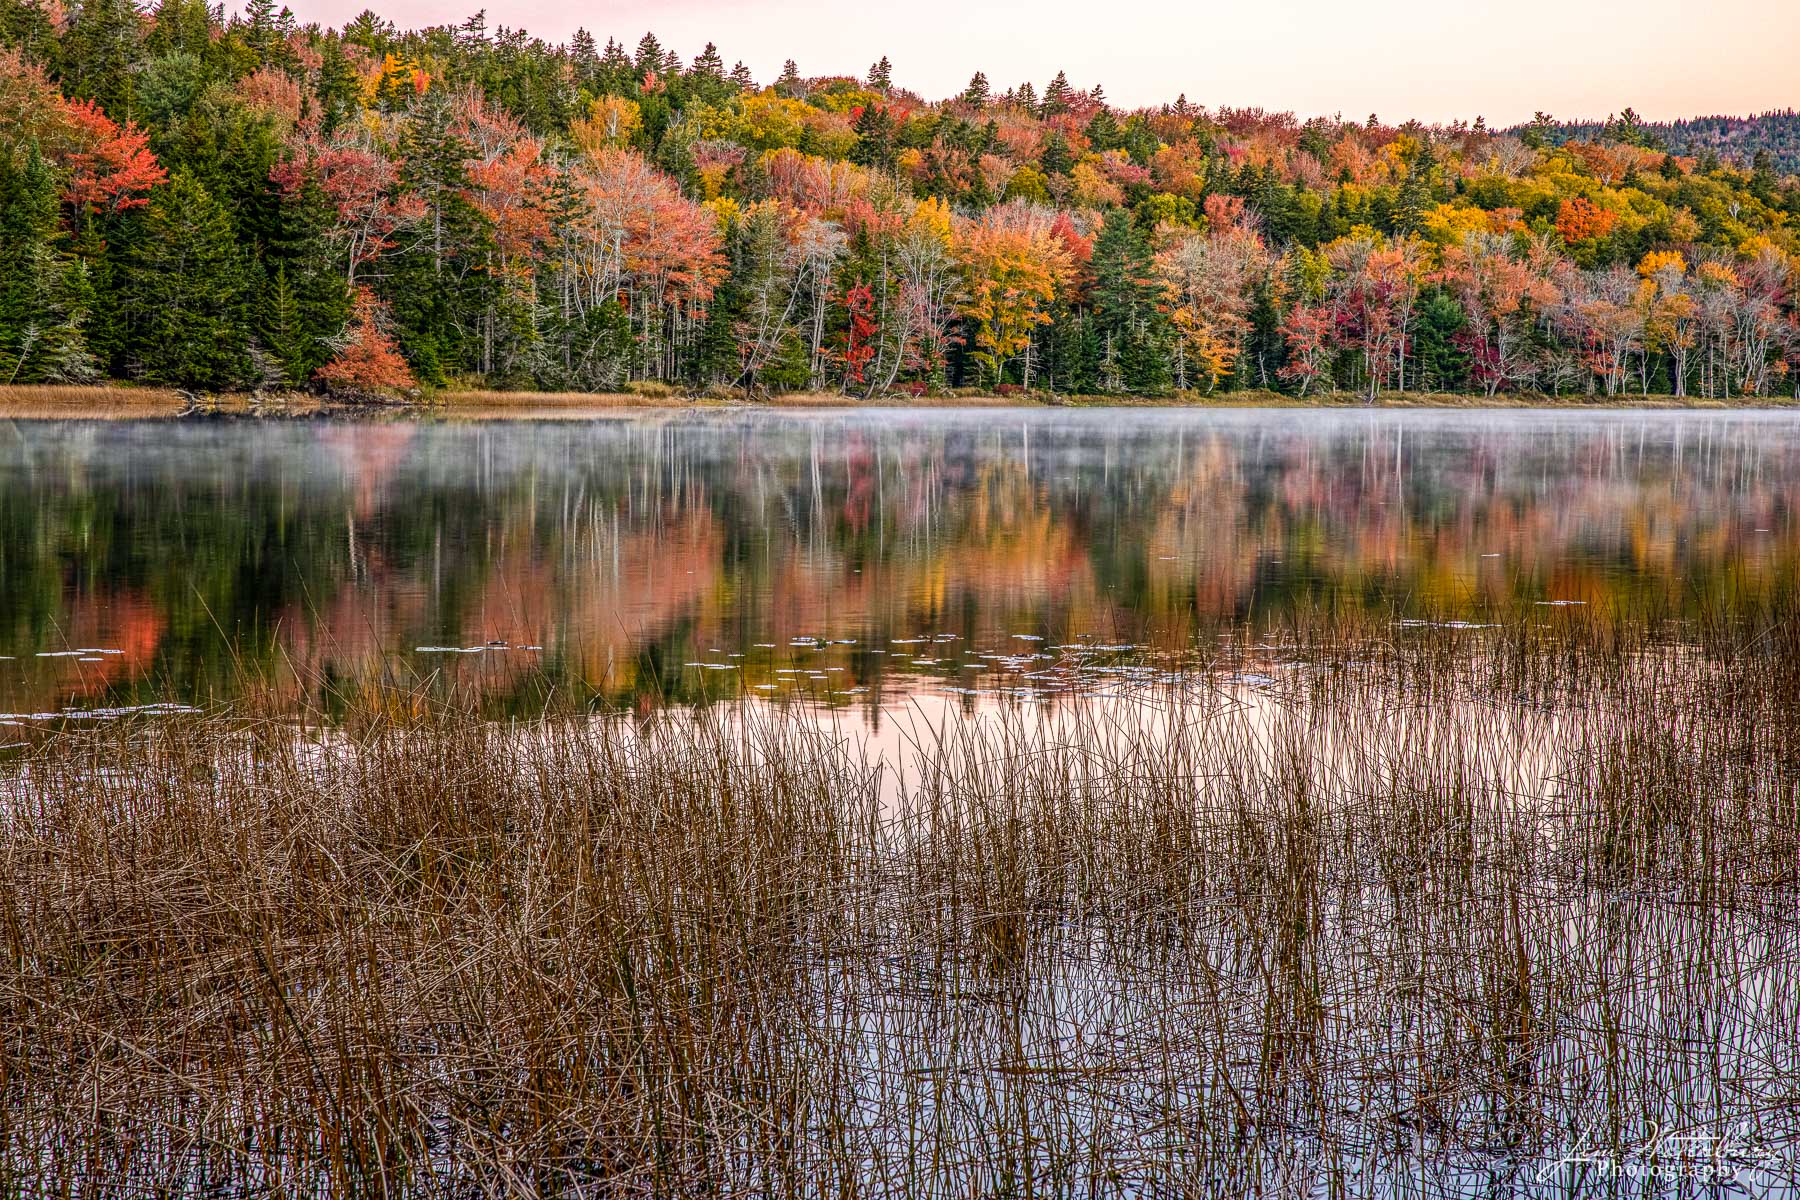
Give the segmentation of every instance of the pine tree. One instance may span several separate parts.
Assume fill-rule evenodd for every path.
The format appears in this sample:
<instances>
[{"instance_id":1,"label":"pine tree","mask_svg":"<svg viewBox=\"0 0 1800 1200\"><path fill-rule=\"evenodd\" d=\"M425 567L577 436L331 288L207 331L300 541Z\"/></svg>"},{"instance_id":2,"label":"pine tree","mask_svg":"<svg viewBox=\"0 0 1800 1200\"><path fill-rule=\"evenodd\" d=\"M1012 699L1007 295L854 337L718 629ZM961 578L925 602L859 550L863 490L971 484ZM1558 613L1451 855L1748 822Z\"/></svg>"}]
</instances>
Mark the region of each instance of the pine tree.
<instances>
[{"instance_id":1,"label":"pine tree","mask_svg":"<svg viewBox=\"0 0 1800 1200\"><path fill-rule=\"evenodd\" d=\"M722 82L724 78L723 62L714 43L707 41L702 53L695 58L688 74L690 78L708 82Z\"/></svg>"},{"instance_id":2,"label":"pine tree","mask_svg":"<svg viewBox=\"0 0 1800 1200\"><path fill-rule=\"evenodd\" d=\"M54 74L57 69L60 50L57 25L52 19L49 6L29 0L0 0L0 44L15 48L26 61L43 66Z\"/></svg>"},{"instance_id":3,"label":"pine tree","mask_svg":"<svg viewBox=\"0 0 1800 1200\"><path fill-rule=\"evenodd\" d=\"M1100 384L1107 391L1153 392L1168 385L1167 323L1158 306L1159 294L1152 251L1126 209L1110 210L1096 239L1091 260L1094 282L1091 293L1095 331L1101 343L1103 359Z\"/></svg>"},{"instance_id":4,"label":"pine tree","mask_svg":"<svg viewBox=\"0 0 1800 1200\"><path fill-rule=\"evenodd\" d=\"M617 42L609 38L597 69L595 81L601 94L614 95L625 95L635 92L636 82L632 60Z\"/></svg>"},{"instance_id":5,"label":"pine tree","mask_svg":"<svg viewBox=\"0 0 1800 1200\"><path fill-rule=\"evenodd\" d=\"M456 45L462 51L479 53L490 45L488 36L485 9L481 9L466 20L457 30Z\"/></svg>"},{"instance_id":6,"label":"pine tree","mask_svg":"<svg viewBox=\"0 0 1800 1200\"><path fill-rule=\"evenodd\" d=\"M787 59L784 63L783 69L774 86L777 93L785 97L796 98L801 93L802 83L795 60Z\"/></svg>"},{"instance_id":7,"label":"pine tree","mask_svg":"<svg viewBox=\"0 0 1800 1200\"><path fill-rule=\"evenodd\" d=\"M1459 343L1459 337L1468 322L1463 307L1453 295L1441 288L1433 288L1421 296L1417 308L1414 342L1418 368L1418 387L1425 391L1453 391L1469 385L1469 356Z\"/></svg>"},{"instance_id":8,"label":"pine tree","mask_svg":"<svg viewBox=\"0 0 1800 1200\"><path fill-rule=\"evenodd\" d=\"M895 160L894 121L887 109L873 103L864 107L856 120L854 128L858 139L850 154L851 160L861 165L885 169L891 168Z\"/></svg>"},{"instance_id":9,"label":"pine tree","mask_svg":"<svg viewBox=\"0 0 1800 1200\"><path fill-rule=\"evenodd\" d=\"M322 131L329 134L350 120L358 111L361 92L361 81L348 59L340 42L334 38L326 43L315 89Z\"/></svg>"},{"instance_id":10,"label":"pine tree","mask_svg":"<svg viewBox=\"0 0 1800 1200\"><path fill-rule=\"evenodd\" d=\"M598 81L600 63L598 47L592 35L583 27L579 27L572 36L569 49L569 57L576 84L595 94L600 92Z\"/></svg>"},{"instance_id":11,"label":"pine tree","mask_svg":"<svg viewBox=\"0 0 1800 1200\"><path fill-rule=\"evenodd\" d=\"M1074 160L1067 141L1061 134L1053 130L1044 136L1040 149L1039 162L1045 175L1066 175L1072 167Z\"/></svg>"},{"instance_id":12,"label":"pine tree","mask_svg":"<svg viewBox=\"0 0 1800 1200\"><path fill-rule=\"evenodd\" d=\"M891 91L892 85L892 69L890 61L884 54L869 70L866 83L868 87L885 95Z\"/></svg>"},{"instance_id":13,"label":"pine tree","mask_svg":"<svg viewBox=\"0 0 1800 1200\"><path fill-rule=\"evenodd\" d=\"M56 175L33 142L20 170L0 173L0 259L8 268L0 271L0 383L84 381L98 375L98 365L89 350L83 328L94 300L86 266L60 247L59 210Z\"/></svg>"},{"instance_id":14,"label":"pine tree","mask_svg":"<svg viewBox=\"0 0 1800 1200\"><path fill-rule=\"evenodd\" d=\"M26 365L45 324L47 314L43 300L38 264L46 256L57 229L58 201L55 176L34 141L22 170L0 172L0 259L10 268L0 272L0 382L30 381L31 375Z\"/></svg>"},{"instance_id":15,"label":"pine tree","mask_svg":"<svg viewBox=\"0 0 1800 1200\"><path fill-rule=\"evenodd\" d=\"M1067 79L1065 72L1059 70L1045 90L1042 102L1039 108L1040 115L1047 117L1068 112L1071 107L1074 93Z\"/></svg>"},{"instance_id":16,"label":"pine tree","mask_svg":"<svg viewBox=\"0 0 1800 1200\"><path fill-rule=\"evenodd\" d=\"M278 42L274 0L248 0L244 8L245 28L245 43L255 53L259 65L270 61Z\"/></svg>"},{"instance_id":17,"label":"pine tree","mask_svg":"<svg viewBox=\"0 0 1800 1200\"><path fill-rule=\"evenodd\" d=\"M988 79L982 71L976 71L959 99L964 103L978 110L985 108L990 98L991 91Z\"/></svg>"},{"instance_id":18,"label":"pine tree","mask_svg":"<svg viewBox=\"0 0 1800 1200\"><path fill-rule=\"evenodd\" d=\"M1110 150L1119 148L1123 141L1122 132L1116 120L1109 109L1102 107L1097 110L1084 131L1095 150Z\"/></svg>"},{"instance_id":19,"label":"pine tree","mask_svg":"<svg viewBox=\"0 0 1800 1200\"><path fill-rule=\"evenodd\" d=\"M255 322L258 345L274 359L280 370L282 383L297 385L303 381L311 368L308 353L310 338L304 326L299 300L287 277L286 264L278 262L275 277L266 280L260 290Z\"/></svg>"},{"instance_id":20,"label":"pine tree","mask_svg":"<svg viewBox=\"0 0 1800 1200\"><path fill-rule=\"evenodd\" d=\"M349 314L349 295L342 272L327 247L326 233L332 222L331 206L315 182L310 182L297 192L282 198L263 245L263 269L251 278L255 289L253 334L264 349L277 358L290 383L301 384L328 358L326 340L340 332ZM444 279L434 279L411 290L437 296L448 290ZM278 285L288 293L280 302L272 293ZM277 308L287 309L277 316Z\"/></svg>"},{"instance_id":21,"label":"pine tree","mask_svg":"<svg viewBox=\"0 0 1800 1200\"><path fill-rule=\"evenodd\" d=\"M1133 162L1139 166L1148 168L1162 144L1145 114L1137 113L1128 118L1120 138L1120 144Z\"/></svg>"},{"instance_id":22,"label":"pine tree","mask_svg":"<svg viewBox=\"0 0 1800 1200\"><path fill-rule=\"evenodd\" d=\"M734 65L729 78L739 91L753 91L757 89L750 69L741 60Z\"/></svg>"},{"instance_id":23,"label":"pine tree","mask_svg":"<svg viewBox=\"0 0 1800 1200\"><path fill-rule=\"evenodd\" d=\"M60 45L61 86L65 93L77 99L93 99L109 112L130 113L140 48L139 41L143 18L131 0L81 0L69 8L67 26Z\"/></svg>"},{"instance_id":24,"label":"pine tree","mask_svg":"<svg viewBox=\"0 0 1800 1200\"><path fill-rule=\"evenodd\" d=\"M192 176L177 170L166 185L156 190L127 250L123 281L128 353L149 381L208 390L225 389L245 379L249 365L245 344L244 271L229 215Z\"/></svg>"},{"instance_id":25,"label":"pine tree","mask_svg":"<svg viewBox=\"0 0 1800 1200\"><path fill-rule=\"evenodd\" d=\"M50 262L45 277L45 292L50 319L39 342L37 370L44 380L55 383L74 383L92 381L101 374L98 361L89 348L84 326L95 301L87 264L72 257L61 257Z\"/></svg>"},{"instance_id":26,"label":"pine tree","mask_svg":"<svg viewBox=\"0 0 1800 1200\"><path fill-rule=\"evenodd\" d=\"M1415 236L1421 231L1435 203L1433 191L1433 178L1436 168L1435 154L1429 138L1421 134L1418 145L1407 164L1407 172L1400 185L1395 207L1393 225L1396 232Z\"/></svg>"},{"instance_id":27,"label":"pine tree","mask_svg":"<svg viewBox=\"0 0 1800 1200\"><path fill-rule=\"evenodd\" d=\"M637 82L641 83L646 74L652 72L662 73L664 66L664 52L660 42L652 32L646 32L638 44L633 62Z\"/></svg>"}]
</instances>

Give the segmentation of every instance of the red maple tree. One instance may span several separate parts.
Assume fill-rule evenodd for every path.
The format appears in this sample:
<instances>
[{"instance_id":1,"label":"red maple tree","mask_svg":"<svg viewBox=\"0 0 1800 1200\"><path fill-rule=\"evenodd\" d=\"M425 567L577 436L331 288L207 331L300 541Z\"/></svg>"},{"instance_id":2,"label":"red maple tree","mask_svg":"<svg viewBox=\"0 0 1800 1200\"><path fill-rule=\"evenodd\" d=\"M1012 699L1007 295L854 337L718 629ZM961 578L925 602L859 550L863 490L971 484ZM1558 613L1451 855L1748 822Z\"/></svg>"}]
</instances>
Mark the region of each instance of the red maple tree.
<instances>
[{"instance_id":1,"label":"red maple tree","mask_svg":"<svg viewBox=\"0 0 1800 1200\"><path fill-rule=\"evenodd\" d=\"M335 357L316 372L315 377L329 392L355 398L371 398L408 390L415 386L415 380L406 362L383 327L385 308L370 290L365 287L357 289L352 314Z\"/></svg>"}]
</instances>

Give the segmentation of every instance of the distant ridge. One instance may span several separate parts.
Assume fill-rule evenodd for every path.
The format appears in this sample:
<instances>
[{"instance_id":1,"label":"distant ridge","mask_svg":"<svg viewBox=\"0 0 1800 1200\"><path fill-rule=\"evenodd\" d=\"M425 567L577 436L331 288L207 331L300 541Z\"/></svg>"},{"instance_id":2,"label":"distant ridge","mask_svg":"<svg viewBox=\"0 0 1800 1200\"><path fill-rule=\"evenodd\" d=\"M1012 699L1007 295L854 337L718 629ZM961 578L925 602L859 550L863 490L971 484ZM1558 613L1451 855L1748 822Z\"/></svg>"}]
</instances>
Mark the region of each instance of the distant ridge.
<instances>
[{"instance_id":1,"label":"distant ridge","mask_svg":"<svg viewBox=\"0 0 1800 1200\"><path fill-rule=\"evenodd\" d=\"M1637 122L1632 126L1649 144L1683 156L1702 157L1709 150L1722 161L1748 168L1753 166L1757 151L1768 151L1770 167L1779 175L1800 173L1800 112L1790 108L1750 116L1706 115L1670 122ZM1617 118L1591 121L1550 121L1536 125L1549 142L1586 141L1618 134L1621 125ZM1515 134L1532 127L1527 123L1506 131Z\"/></svg>"}]
</instances>

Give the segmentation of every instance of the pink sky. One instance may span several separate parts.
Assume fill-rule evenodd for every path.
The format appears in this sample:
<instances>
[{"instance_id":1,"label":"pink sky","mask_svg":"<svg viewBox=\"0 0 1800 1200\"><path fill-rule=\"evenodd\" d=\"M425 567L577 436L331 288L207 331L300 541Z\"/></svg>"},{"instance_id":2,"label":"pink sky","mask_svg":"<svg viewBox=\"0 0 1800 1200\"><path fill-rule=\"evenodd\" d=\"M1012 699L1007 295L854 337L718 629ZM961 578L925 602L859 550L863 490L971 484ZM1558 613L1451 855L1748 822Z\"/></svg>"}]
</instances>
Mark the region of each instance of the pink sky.
<instances>
[{"instance_id":1,"label":"pink sky","mask_svg":"<svg viewBox=\"0 0 1800 1200\"><path fill-rule=\"evenodd\" d=\"M957 3L832 3L825 0L609 0L590 5L535 0L372 0L377 11L404 26L455 23L486 3L489 25L521 26L551 40L564 40L578 25L633 46L647 28L688 59L713 40L728 64L743 59L761 83L771 80L790 56L805 75L860 74L883 53L893 61L896 82L934 99L959 91L976 68L985 71L998 91L1027 78L1039 87L1060 68L1078 88L1102 83L1111 102L1126 107L1169 101L1183 91L1195 103L1292 109L1302 113L1437 121L1485 115L1493 125L1525 120L1538 108L1562 117L1600 117L1629 105L1651 119L1800 106L1800 0L1364 0L1261 0L1255 3L1077 3L1073 0L961 0ZM337 25L371 4L371 0L288 0L301 20Z\"/></svg>"}]
</instances>

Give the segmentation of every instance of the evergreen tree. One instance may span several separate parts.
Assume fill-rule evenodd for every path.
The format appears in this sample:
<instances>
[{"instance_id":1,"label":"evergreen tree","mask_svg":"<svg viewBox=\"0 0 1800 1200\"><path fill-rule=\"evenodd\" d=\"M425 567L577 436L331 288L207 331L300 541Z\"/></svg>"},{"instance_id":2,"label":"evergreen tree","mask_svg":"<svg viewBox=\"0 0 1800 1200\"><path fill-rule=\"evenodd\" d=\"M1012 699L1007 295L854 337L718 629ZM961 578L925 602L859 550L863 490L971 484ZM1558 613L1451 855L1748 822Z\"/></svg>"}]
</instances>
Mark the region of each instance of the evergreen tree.
<instances>
[{"instance_id":1,"label":"evergreen tree","mask_svg":"<svg viewBox=\"0 0 1800 1200\"><path fill-rule=\"evenodd\" d=\"M664 51L659 41L652 32L646 32L638 44L633 62L636 82L640 85L645 75L651 72L662 73L664 69Z\"/></svg>"},{"instance_id":2,"label":"evergreen tree","mask_svg":"<svg viewBox=\"0 0 1800 1200\"><path fill-rule=\"evenodd\" d=\"M1102 107L1097 110L1084 131L1094 149L1102 151L1120 148L1123 141L1122 131L1109 109Z\"/></svg>"},{"instance_id":3,"label":"evergreen tree","mask_svg":"<svg viewBox=\"0 0 1800 1200\"><path fill-rule=\"evenodd\" d=\"M29 0L0 0L0 44L16 49L26 61L41 65L53 74L58 71L60 55L57 25L52 21L49 6Z\"/></svg>"},{"instance_id":4,"label":"evergreen tree","mask_svg":"<svg viewBox=\"0 0 1800 1200\"><path fill-rule=\"evenodd\" d=\"M1042 102L1039 108L1040 114L1045 117L1067 113L1071 107L1074 93L1064 72L1059 70L1045 90Z\"/></svg>"},{"instance_id":5,"label":"evergreen tree","mask_svg":"<svg viewBox=\"0 0 1800 1200\"><path fill-rule=\"evenodd\" d=\"M851 152L851 160L861 165L885 169L891 168L895 160L894 120L885 107L871 104L865 106L855 122L856 143Z\"/></svg>"},{"instance_id":6,"label":"evergreen tree","mask_svg":"<svg viewBox=\"0 0 1800 1200\"><path fill-rule=\"evenodd\" d=\"M244 42L253 51L259 65L285 58L285 54L277 55L277 48L280 42L274 0L247 0L244 10Z\"/></svg>"},{"instance_id":7,"label":"evergreen tree","mask_svg":"<svg viewBox=\"0 0 1800 1200\"><path fill-rule=\"evenodd\" d=\"M1393 227L1400 234L1417 235L1423 228L1426 220L1435 204L1433 178L1436 168L1436 158L1429 138L1421 135L1418 145L1407 164L1407 172L1401 183L1395 205Z\"/></svg>"},{"instance_id":8,"label":"evergreen tree","mask_svg":"<svg viewBox=\"0 0 1800 1200\"><path fill-rule=\"evenodd\" d=\"M465 192L468 181L465 163L475 150L453 127L453 105L449 96L433 91L416 104L413 121L403 144L402 186L424 201L426 216L420 239L387 262L390 308L395 338L423 381L439 386L454 372L476 369L480 362L479 335L495 299L498 283L486 266L491 261L492 229Z\"/></svg>"},{"instance_id":9,"label":"evergreen tree","mask_svg":"<svg viewBox=\"0 0 1800 1200\"><path fill-rule=\"evenodd\" d=\"M785 60L782 71L774 86L778 94L791 98L797 98L800 94L803 85L794 59Z\"/></svg>"},{"instance_id":10,"label":"evergreen tree","mask_svg":"<svg viewBox=\"0 0 1800 1200\"><path fill-rule=\"evenodd\" d=\"M1066 394L1091 394L1099 390L1099 373L1105 353L1092 315L1074 308L1060 297L1049 309L1050 322L1037 337L1040 345L1043 385L1051 391Z\"/></svg>"},{"instance_id":11,"label":"evergreen tree","mask_svg":"<svg viewBox=\"0 0 1800 1200\"><path fill-rule=\"evenodd\" d=\"M98 365L89 350L83 327L94 300L85 265L62 249L56 176L33 142L20 170L0 173L0 259L8 268L0 271L0 383L84 381L98 375Z\"/></svg>"},{"instance_id":12,"label":"evergreen tree","mask_svg":"<svg viewBox=\"0 0 1800 1200\"><path fill-rule=\"evenodd\" d=\"M1067 141L1061 134L1053 130L1044 136L1039 155L1039 163L1045 175L1066 175L1074 165L1073 156Z\"/></svg>"},{"instance_id":13,"label":"evergreen tree","mask_svg":"<svg viewBox=\"0 0 1800 1200\"><path fill-rule=\"evenodd\" d=\"M1468 321L1462 306L1453 295L1441 288L1432 288L1421 296L1417 304L1414 343L1418 366L1418 386L1421 390L1445 392L1461 390L1469 386L1469 357L1459 344L1458 337Z\"/></svg>"},{"instance_id":14,"label":"evergreen tree","mask_svg":"<svg viewBox=\"0 0 1800 1200\"><path fill-rule=\"evenodd\" d=\"M1140 113L1128 118L1120 139L1120 145L1137 166L1148 168L1154 156L1161 147L1161 142L1146 116Z\"/></svg>"},{"instance_id":15,"label":"evergreen tree","mask_svg":"<svg viewBox=\"0 0 1800 1200\"><path fill-rule=\"evenodd\" d=\"M456 43L458 49L478 53L488 48L491 44L488 36L485 9L481 9L465 20L457 30Z\"/></svg>"},{"instance_id":16,"label":"evergreen tree","mask_svg":"<svg viewBox=\"0 0 1800 1200\"><path fill-rule=\"evenodd\" d=\"M599 77L600 62L597 44L592 35L583 27L578 27L571 39L569 50L569 58L576 85L595 95L600 94Z\"/></svg>"},{"instance_id":17,"label":"evergreen tree","mask_svg":"<svg viewBox=\"0 0 1800 1200\"><path fill-rule=\"evenodd\" d=\"M1115 208L1108 213L1094 244L1091 265L1094 281L1091 292L1094 325L1101 347L1100 387L1108 391L1154 392L1166 388L1168 381L1168 326L1159 306L1160 293L1152 251L1127 210Z\"/></svg>"},{"instance_id":18,"label":"evergreen tree","mask_svg":"<svg viewBox=\"0 0 1800 1200\"><path fill-rule=\"evenodd\" d=\"M0 381L13 382L20 378L25 362L45 323L46 313L36 266L48 252L57 230L58 202L56 178L34 142L30 147L23 169L0 172L0 259L10 268L0 272Z\"/></svg>"},{"instance_id":19,"label":"evergreen tree","mask_svg":"<svg viewBox=\"0 0 1800 1200\"><path fill-rule=\"evenodd\" d=\"M695 58L688 74L691 79L722 82L724 78L723 62L714 43L706 42L702 53Z\"/></svg>"},{"instance_id":20,"label":"evergreen tree","mask_svg":"<svg viewBox=\"0 0 1800 1200\"><path fill-rule=\"evenodd\" d=\"M131 0L81 0L68 8L68 22L60 44L61 87L67 95L80 99L93 99L109 112L127 113L131 111L142 17Z\"/></svg>"},{"instance_id":21,"label":"evergreen tree","mask_svg":"<svg viewBox=\"0 0 1800 1200\"><path fill-rule=\"evenodd\" d=\"M153 194L127 253L123 282L129 354L149 381L208 390L225 389L246 379L249 368L245 335L244 270L228 213L192 176L178 171Z\"/></svg>"},{"instance_id":22,"label":"evergreen tree","mask_svg":"<svg viewBox=\"0 0 1800 1200\"><path fill-rule=\"evenodd\" d=\"M730 76L731 81L739 91L753 91L757 88L753 77L748 66L739 60L734 66Z\"/></svg>"},{"instance_id":23,"label":"evergreen tree","mask_svg":"<svg viewBox=\"0 0 1800 1200\"><path fill-rule=\"evenodd\" d=\"M892 70L890 60L884 55L870 67L866 81L869 88L885 95L891 91L892 85Z\"/></svg>"},{"instance_id":24,"label":"evergreen tree","mask_svg":"<svg viewBox=\"0 0 1800 1200\"><path fill-rule=\"evenodd\" d=\"M601 95L627 95L636 93L636 82L632 60L617 42L609 38L595 73L595 82Z\"/></svg>"},{"instance_id":25,"label":"evergreen tree","mask_svg":"<svg viewBox=\"0 0 1800 1200\"><path fill-rule=\"evenodd\" d=\"M1769 206L1774 207L1779 204L1777 193L1778 181L1774 168L1772 156L1766 146L1756 149L1752 159L1752 175L1748 191Z\"/></svg>"},{"instance_id":26,"label":"evergreen tree","mask_svg":"<svg viewBox=\"0 0 1800 1200\"><path fill-rule=\"evenodd\" d=\"M276 363L281 378L257 382L278 382L293 386L301 385L313 369L320 365L320 356L313 350L316 337L308 328L301 300L288 278L285 263L278 263L275 276L261 287L256 322L259 345Z\"/></svg>"},{"instance_id":27,"label":"evergreen tree","mask_svg":"<svg viewBox=\"0 0 1800 1200\"><path fill-rule=\"evenodd\" d=\"M982 71L976 71L961 97L962 101L979 110L985 107L990 98L990 87L988 79Z\"/></svg>"},{"instance_id":28,"label":"evergreen tree","mask_svg":"<svg viewBox=\"0 0 1800 1200\"><path fill-rule=\"evenodd\" d=\"M358 112L361 83L338 40L332 39L325 44L314 92L317 101L322 131L329 135Z\"/></svg>"}]
</instances>

